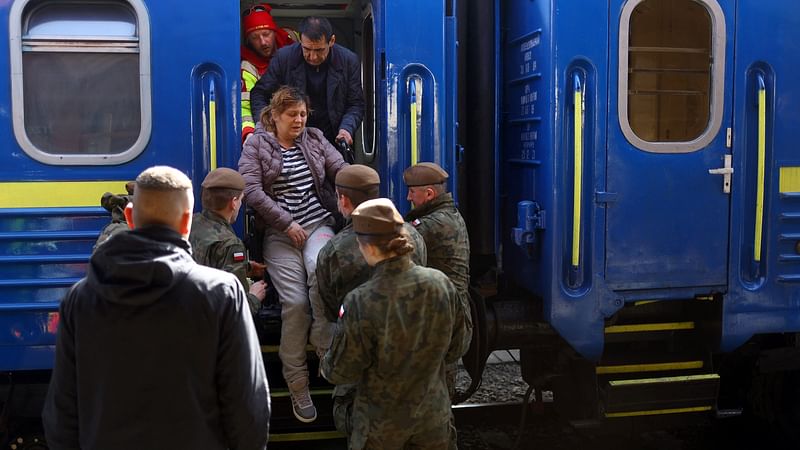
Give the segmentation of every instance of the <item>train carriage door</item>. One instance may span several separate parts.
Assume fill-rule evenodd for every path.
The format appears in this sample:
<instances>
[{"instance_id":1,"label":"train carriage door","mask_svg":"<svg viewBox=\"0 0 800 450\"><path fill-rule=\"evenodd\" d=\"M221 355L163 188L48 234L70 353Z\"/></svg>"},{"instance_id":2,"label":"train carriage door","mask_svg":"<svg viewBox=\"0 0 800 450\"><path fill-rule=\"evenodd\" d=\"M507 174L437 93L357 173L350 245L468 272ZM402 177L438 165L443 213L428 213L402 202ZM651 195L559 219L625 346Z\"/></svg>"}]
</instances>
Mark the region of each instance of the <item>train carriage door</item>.
<instances>
[{"instance_id":1,"label":"train carriage door","mask_svg":"<svg viewBox=\"0 0 800 450\"><path fill-rule=\"evenodd\" d=\"M450 173L450 191L455 192L455 74L455 17L453 0L405 0L401 1L373 0L371 4L375 24L376 76L383 93L376 98L379 128L375 132L382 138L374 159L383 180L382 194L392 199L404 214L411 206L406 199L407 190L402 178L403 169L416 162L431 161L438 163Z\"/></svg>"},{"instance_id":2,"label":"train carriage door","mask_svg":"<svg viewBox=\"0 0 800 450\"><path fill-rule=\"evenodd\" d=\"M630 0L617 2L619 21L610 27L611 67L619 68L615 77L611 72L607 164L606 278L611 288L619 291L670 288L687 288L687 294L723 289L726 284L729 227L731 152L728 131L731 126L731 88L734 0Z\"/></svg>"}]
</instances>

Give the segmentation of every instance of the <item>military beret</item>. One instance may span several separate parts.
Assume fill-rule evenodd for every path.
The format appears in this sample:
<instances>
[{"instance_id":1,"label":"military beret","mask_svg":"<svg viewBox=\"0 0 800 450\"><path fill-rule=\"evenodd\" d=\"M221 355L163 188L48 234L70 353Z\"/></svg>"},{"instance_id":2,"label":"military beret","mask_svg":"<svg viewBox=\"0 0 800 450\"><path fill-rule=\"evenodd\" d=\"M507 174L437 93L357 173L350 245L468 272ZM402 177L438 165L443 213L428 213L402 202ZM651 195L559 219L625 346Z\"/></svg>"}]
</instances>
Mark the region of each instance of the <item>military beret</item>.
<instances>
[{"instance_id":1,"label":"military beret","mask_svg":"<svg viewBox=\"0 0 800 450\"><path fill-rule=\"evenodd\" d=\"M444 183L449 177L448 173L437 164L430 162L422 162L408 168L404 171L403 176L406 185L411 187L416 186L434 185Z\"/></svg>"},{"instance_id":2,"label":"military beret","mask_svg":"<svg viewBox=\"0 0 800 450\"><path fill-rule=\"evenodd\" d=\"M362 191L367 191L372 187L380 184L380 178L378 173L373 169L366 165L354 164L343 168L337 173L335 181L336 186Z\"/></svg>"},{"instance_id":3,"label":"military beret","mask_svg":"<svg viewBox=\"0 0 800 450\"><path fill-rule=\"evenodd\" d=\"M366 201L362 203L353 211L351 215L354 231L360 235L389 235L398 234L404 222L402 217L399 213L390 199L384 198L379 198Z\"/></svg>"},{"instance_id":4,"label":"military beret","mask_svg":"<svg viewBox=\"0 0 800 450\"><path fill-rule=\"evenodd\" d=\"M210 172L205 178L201 186L208 189L215 188L224 188L242 191L245 187L245 182L242 176L235 170L228 168L217 168Z\"/></svg>"}]
</instances>

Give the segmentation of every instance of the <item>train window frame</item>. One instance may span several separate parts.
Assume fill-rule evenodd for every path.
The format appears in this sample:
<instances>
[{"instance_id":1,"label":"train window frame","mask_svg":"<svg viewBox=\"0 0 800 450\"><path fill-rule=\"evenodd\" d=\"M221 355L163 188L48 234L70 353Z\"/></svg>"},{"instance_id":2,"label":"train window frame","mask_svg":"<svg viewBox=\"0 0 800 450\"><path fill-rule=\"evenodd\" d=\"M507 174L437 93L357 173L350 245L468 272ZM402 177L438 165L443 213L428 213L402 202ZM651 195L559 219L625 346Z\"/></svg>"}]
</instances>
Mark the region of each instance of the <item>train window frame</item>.
<instances>
[{"instance_id":1,"label":"train window frame","mask_svg":"<svg viewBox=\"0 0 800 450\"><path fill-rule=\"evenodd\" d=\"M142 153L150 140L152 129L150 50L150 22L148 12L143 0L90 0L86 1L20 0L13 2L9 15L9 37L11 72L11 102L13 129L18 144L27 155L39 162L52 165L118 165L132 160ZM23 53L36 51L51 54L78 53L104 55L118 55L122 53L138 53L139 108L139 133L131 146L119 152L111 153L66 153L37 147L29 137L25 122L25 103ZM62 6L66 4L83 5L101 4L126 6L135 20L136 36L129 39L112 34L89 33L80 36L68 34L62 36L48 35L44 38L26 37L24 33L32 16L42 8L52 5Z\"/></svg>"},{"instance_id":2,"label":"train window frame","mask_svg":"<svg viewBox=\"0 0 800 450\"><path fill-rule=\"evenodd\" d=\"M711 24L711 41L710 54L711 68L709 72L710 83L709 94L709 114L706 128L700 135L690 141L647 141L639 137L633 129L629 120L629 52L630 20L633 13L640 4L648 0L630 0L623 6L619 21L618 76L618 120L624 136L633 146L646 152L659 153L690 153L707 147L713 140L721 129L724 107L724 93L726 54L726 28L724 12L716 0L690 0L707 9Z\"/></svg>"}]
</instances>

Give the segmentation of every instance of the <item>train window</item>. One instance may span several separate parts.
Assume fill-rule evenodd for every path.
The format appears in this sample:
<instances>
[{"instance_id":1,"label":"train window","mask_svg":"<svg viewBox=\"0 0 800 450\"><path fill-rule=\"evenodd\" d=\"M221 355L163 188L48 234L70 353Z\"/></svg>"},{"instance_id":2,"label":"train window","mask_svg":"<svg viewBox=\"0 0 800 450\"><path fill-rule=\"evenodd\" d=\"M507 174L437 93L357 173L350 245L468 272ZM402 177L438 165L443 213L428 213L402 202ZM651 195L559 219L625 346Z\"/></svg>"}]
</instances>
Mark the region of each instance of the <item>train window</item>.
<instances>
[{"instance_id":1,"label":"train window","mask_svg":"<svg viewBox=\"0 0 800 450\"><path fill-rule=\"evenodd\" d=\"M15 135L21 147L34 159L49 164L119 164L133 159L144 149L150 133L149 24L145 7L141 0L61 1L51 0L22 0L14 3L11 11L10 30L12 69L12 101Z\"/></svg>"},{"instance_id":2,"label":"train window","mask_svg":"<svg viewBox=\"0 0 800 450\"><path fill-rule=\"evenodd\" d=\"M685 153L703 148L712 140L719 130L722 118L725 45L725 25L722 11L715 0L631 0L624 7L620 22L619 77L619 95L618 99L619 119L624 135L634 146L646 151L664 153Z\"/></svg>"}]
</instances>

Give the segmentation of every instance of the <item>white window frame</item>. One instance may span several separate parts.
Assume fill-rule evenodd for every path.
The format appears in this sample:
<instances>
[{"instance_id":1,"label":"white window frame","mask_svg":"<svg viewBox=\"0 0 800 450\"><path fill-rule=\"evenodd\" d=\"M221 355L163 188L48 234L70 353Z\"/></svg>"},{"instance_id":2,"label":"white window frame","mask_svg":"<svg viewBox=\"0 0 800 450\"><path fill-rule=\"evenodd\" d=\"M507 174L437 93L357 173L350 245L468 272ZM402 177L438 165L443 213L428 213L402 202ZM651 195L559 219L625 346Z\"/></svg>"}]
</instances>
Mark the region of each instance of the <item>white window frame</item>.
<instances>
[{"instance_id":1,"label":"white window frame","mask_svg":"<svg viewBox=\"0 0 800 450\"><path fill-rule=\"evenodd\" d=\"M124 0L132 9L136 17L138 34L140 115L141 124L139 136L131 147L120 153L108 154L60 154L46 151L35 146L31 141L25 129L24 95L23 84L23 26L28 17L23 16L27 5L34 0L20 0L13 2L9 17L9 36L11 71L11 91L13 127L16 140L25 153L35 160L46 164L57 165L113 165L125 163L141 154L150 139L152 127L150 53L150 39L149 16L143 0ZM41 44L41 50L63 52L90 52L109 53L131 51L112 38L105 39L101 36L88 36L84 37L66 36L56 37ZM95 1L81 1L77 0L70 3L79 4L108 3ZM41 5L66 2L52 0ZM48 47L48 43L58 43L58 48Z\"/></svg>"},{"instance_id":2,"label":"white window frame","mask_svg":"<svg viewBox=\"0 0 800 450\"><path fill-rule=\"evenodd\" d=\"M721 126L724 108L724 99L726 28L725 17L722 9L716 0L692 0L706 8L711 19L712 34L711 53L713 64L710 72L711 80L709 122L707 127L701 135L691 141L675 142L655 142L643 140L633 131L628 119L629 36L630 32L630 18L633 11L638 5L647 0L631 0L626 3L621 12L619 30L618 104L618 118L623 134L630 143L641 150L654 153L690 153L706 147L716 136Z\"/></svg>"}]
</instances>

